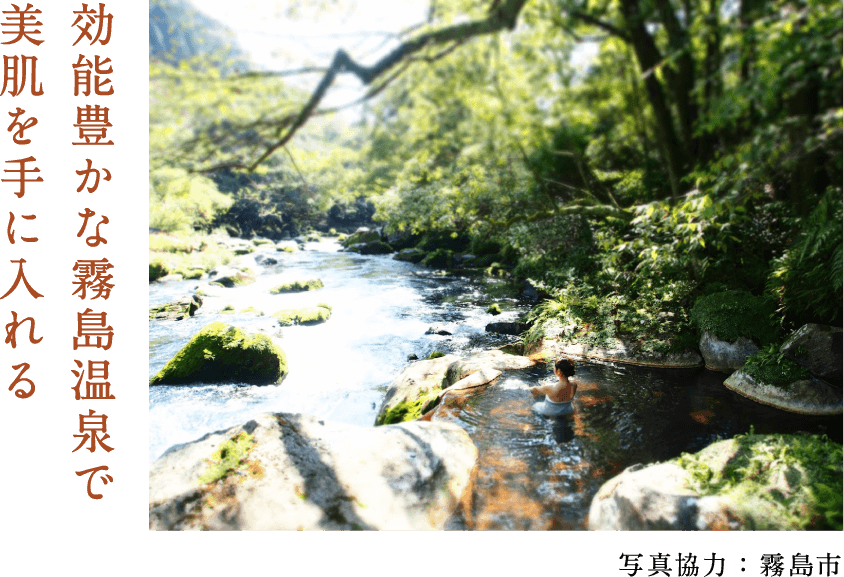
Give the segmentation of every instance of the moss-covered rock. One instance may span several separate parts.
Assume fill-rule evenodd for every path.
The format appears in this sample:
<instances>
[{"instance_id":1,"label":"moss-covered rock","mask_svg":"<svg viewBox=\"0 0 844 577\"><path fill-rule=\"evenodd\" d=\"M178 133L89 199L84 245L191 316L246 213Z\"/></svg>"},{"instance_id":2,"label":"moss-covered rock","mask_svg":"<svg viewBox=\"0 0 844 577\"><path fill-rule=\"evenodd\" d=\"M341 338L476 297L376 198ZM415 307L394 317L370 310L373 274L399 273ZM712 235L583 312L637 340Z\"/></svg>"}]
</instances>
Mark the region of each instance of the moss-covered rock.
<instances>
[{"instance_id":1,"label":"moss-covered rock","mask_svg":"<svg viewBox=\"0 0 844 577\"><path fill-rule=\"evenodd\" d=\"M214 483L238 471L245 463L251 450L255 444L253 437L244 431L240 431L236 436L222 443L206 462L206 468L198 480L201 484Z\"/></svg>"},{"instance_id":2,"label":"moss-covered rock","mask_svg":"<svg viewBox=\"0 0 844 577\"><path fill-rule=\"evenodd\" d=\"M255 246L267 245L274 244L274 241L270 239L264 238L254 238L256 239L252 239L252 244Z\"/></svg>"},{"instance_id":3,"label":"moss-covered rock","mask_svg":"<svg viewBox=\"0 0 844 577\"><path fill-rule=\"evenodd\" d=\"M378 232L369 230L361 231L359 230L346 238L343 242L344 245L348 247L356 244L376 242L381 240L380 234Z\"/></svg>"},{"instance_id":4,"label":"moss-covered rock","mask_svg":"<svg viewBox=\"0 0 844 577\"><path fill-rule=\"evenodd\" d=\"M842 446L823 437L803 435L751 435L717 442L692 455L687 454L671 461L647 466L635 465L605 483L594 497L588 516L590 529L611 530L671 529L677 530L724 529L771 530L820 529L842 529Z\"/></svg>"},{"instance_id":5,"label":"moss-covered rock","mask_svg":"<svg viewBox=\"0 0 844 577\"><path fill-rule=\"evenodd\" d=\"M741 336L751 339L760 345L766 345L776 340L779 332L777 326L770 320L775 308L774 302L765 297L757 297L742 291L728 291L700 297L690 311L690 322L699 329L700 334L707 332L721 340L735 343Z\"/></svg>"},{"instance_id":6,"label":"moss-covered rock","mask_svg":"<svg viewBox=\"0 0 844 577\"><path fill-rule=\"evenodd\" d=\"M283 351L272 342L269 337L259 334L251 335L236 327L220 322L215 322L206 326L189 341L150 381L150 385L173 384L181 384L193 382L242 382L254 384L267 384L280 382L287 373L286 359Z\"/></svg>"},{"instance_id":7,"label":"moss-covered rock","mask_svg":"<svg viewBox=\"0 0 844 577\"><path fill-rule=\"evenodd\" d=\"M421 262L426 266L437 268L448 268L452 266L454 261L454 252L448 249L436 249L425 256Z\"/></svg>"},{"instance_id":8,"label":"moss-covered rock","mask_svg":"<svg viewBox=\"0 0 844 577\"><path fill-rule=\"evenodd\" d=\"M172 302L154 306L149 309L149 320L181 320L189 316L193 316L203 303L201 296L194 294L195 295L186 296Z\"/></svg>"},{"instance_id":9,"label":"moss-covered rock","mask_svg":"<svg viewBox=\"0 0 844 577\"><path fill-rule=\"evenodd\" d=\"M251 284L255 282L255 277L247 272L239 271L237 273L230 275L219 277L214 281L227 288L232 288Z\"/></svg>"},{"instance_id":10,"label":"moss-covered rock","mask_svg":"<svg viewBox=\"0 0 844 577\"><path fill-rule=\"evenodd\" d=\"M741 528L758 530L793 529L842 529L842 446L823 436L770 434L766 435L744 435L714 444L695 454L685 454L674 461L690 474L688 484L700 496L716 495L728 501L741 520Z\"/></svg>"},{"instance_id":11,"label":"moss-covered rock","mask_svg":"<svg viewBox=\"0 0 844 577\"><path fill-rule=\"evenodd\" d=\"M486 312L493 315L497 315L501 314L501 310L500 305L496 303L493 303L488 307Z\"/></svg>"},{"instance_id":12,"label":"moss-covered rock","mask_svg":"<svg viewBox=\"0 0 844 577\"><path fill-rule=\"evenodd\" d=\"M725 386L731 390L756 402L794 413L809 415L842 415L842 391L815 379L810 378L795 380L784 385L767 383L752 376L743 368L729 376L724 382Z\"/></svg>"},{"instance_id":13,"label":"moss-covered rock","mask_svg":"<svg viewBox=\"0 0 844 577\"><path fill-rule=\"evenodd\" d=\"M388 244L381 241L374 241L372 242L350 245L350 250L357 252L363 255L371 255L388 254L393 252L393 248Z\"/></svg>"},{"instance_id":14,"label":"moss-covered rock","mask_svg":"<svg viewBox=\"0 0 844 577\"><path fill-rule=\"evenodd\" d=\"M324 287L324 285L320 279L310 279L312 280L300 281L296 281L280 285L271 289L270 292L273 294L292 293L310 291L320 289Z\"/></svg>"},{"instance_id":15,"label":"moss-covered rock","mask_svg":"<svg viewBox=\"0 0 844 577\"><path fill-rule=\"evenodd\" d=\"M427 253L423 251L417 249L411 248L407 248L402 250L398 253L393 256L394 259L405 262L418 263L422 261L426 257Z\"/></svg>"},{"instance_id":16,"label":"moss-covered rock","mask_svg":"<svg viewBox=\"0 0 844 577\"><path fill-rule=\"evenodd\" d=\"M164 263L160 261L153 261L149 263L149 282L152 282L167 275L169 271Z\"/></svg>"},{"instance_id":17,"label":"moss-covered rock","mask_svg":"<svg viewBox=\"0 0 844 577\"><path fill-rule=\"evenodd\" d=\"M276 312L272 315L282 326L303 325L313 325L322 323L328 320L331 315L331 309L326 307L319 306L315 307L305 307L297 309L287 309Z\"/></svg>"},{"instance_id":18,"label":"moss-covered rock","mask_svg":"<svg viewBox=\"0 0 844 577\"><path fill-rule=\"evenodd\" d=\"M419 418L426 412L435 406L439 397L439 390L419 397L415 399L402 401L388 408L375 425L386 425L399 423L407 421L413 421Z\"/></svg>"}]
</instances>

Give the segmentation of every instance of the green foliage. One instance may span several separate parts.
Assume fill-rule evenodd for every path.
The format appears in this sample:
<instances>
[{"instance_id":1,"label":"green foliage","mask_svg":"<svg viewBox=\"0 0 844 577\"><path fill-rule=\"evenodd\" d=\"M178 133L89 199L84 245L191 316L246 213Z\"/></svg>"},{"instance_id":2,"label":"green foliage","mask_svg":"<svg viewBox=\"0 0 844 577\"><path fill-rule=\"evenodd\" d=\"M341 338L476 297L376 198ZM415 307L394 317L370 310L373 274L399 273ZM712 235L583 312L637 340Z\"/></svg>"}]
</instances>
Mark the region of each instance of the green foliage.
<instances>
[{"instance_id":1,"label":"green foliage","mask_svg":"<svg viewBox=\"0 0 844 577\"><path fill-rule=\"evenodd\" d=\"M439 358L445 356L445 355L446 354L441 351L433 351L433 352L429 354L426 358L426 360L429 360Z\"/></svg>"},{"instance_id":2,"label":"green foliage","mask_svg":"<svg viewBox=\"0 0 844 577\"><path fill-rule=\"evenodd\" d=\"M740 337L746 337L761 345L767 345L778 338L779 331L771 319L774 311L774 306L770 299L763 296L757 297L742 291L728 291L700 297L690 311L690 320L700 333L708 332L725 341L734 342Z\"/></svg>"},{"instance_id":3,"label":"green foliage","mask_svg":"<svg viewBox=\"0 0 844 577\"><path fill-rule=\"evenodd\" d=\"M780 345L773 343L761 349L757 353L746 360L742 370L756 381L762 383L787 388L791 384L797 381L811 379L811 373L804 367L787 358L779 351Z\"/></svg>"},{"instance_id":4,"label":"green foliage","mask_svg":"<svg viewBox=\"0 0 844 577\"><path fill-rule=\"evenodd\" d=\"M735 454L724 463L713 468L711 455L705 450L695 455L684 454L676 462L691 473L695 491L702 495L721 495L727 497L740 508L746 528L759 530L784 529L842 529L842 446L823 436L811 435L739 435L732 440Z\"/></svg>"},{"instance_id":5,"label":"green foliage","mask_svg":"<svg viewBox=\"0 0 844 577\"><path fill-rule=\"evenodd\" d=\"M840 189L830 189L810 214L801 224L799 233L792 246L787 249L780 258L773 261L768 284L769 290L778 297L780 305L779 311L789 323L798 326L807 322L840 325L842 317L842 270L844 238L842 238L842 202Z\"/></svg>"},{"instance_id":6,"label":"green foliage","mask_svg":"<svg viewBox=\"0 0 844 577\"><path fill-rule=\"evenodd\" d=\"M452 266L454 259L454 252L448 249L440 248L429 253L422 259L421 263L426 266L437 268L448 268Z\"/></svg>"},{"instance_id":7,"label":"green foliage","mask_svg":"<svg viewBox=\"0 0 844 577\"><path fill-rule=\"evenodd\" d=\"M231 207L232 199L219 192L213 182L204 176L188 174L184 169L168 167L163 167L150 171L149 210L149 226L166 232L192 232L194 224L207 225L211 223L217 213Z\"/></svg>"},{"instance_id":8,"label":"green foliage","mask_svg":"<svg viewBox=\"0 0 844 577\"><path fill-rule=\"evenodd\" d=\"M680 299L676 293L670 291L642 295L635 299L617 294L601 295L588 286L576 286L560 290L554 298L544 301L532 309L526 319L534 324L524 337L527 344L540 340L547 329L553 326L566 341L611 348L617 344L617 339L638 345L642 350L662 353L683 350L695 344L686 313L677 303Z\"/></svg>"},{"instance_id":9,"label":"green foliage","mask_svg":"<svg viewBox=\"0 0 844 577\"><path fill-rule=\"evenodd\" d=\"M416 420L436 405L439 393L434 392L415 399L403 401L386 410L382 417L375 422L376 426L382 425L386 425Z\"/></svg>"}]
</instances>

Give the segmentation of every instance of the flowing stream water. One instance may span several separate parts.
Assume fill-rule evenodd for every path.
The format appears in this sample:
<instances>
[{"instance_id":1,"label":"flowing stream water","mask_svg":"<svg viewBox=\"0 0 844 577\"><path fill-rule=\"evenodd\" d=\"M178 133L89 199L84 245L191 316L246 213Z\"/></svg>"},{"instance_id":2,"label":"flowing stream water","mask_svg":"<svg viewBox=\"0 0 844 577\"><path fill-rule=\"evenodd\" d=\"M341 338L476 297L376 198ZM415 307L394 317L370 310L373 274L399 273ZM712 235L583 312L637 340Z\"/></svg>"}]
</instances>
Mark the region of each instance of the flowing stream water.
<instances>
[{"instance_id":1,"label":"flowing stream water","mask_svg":"<svg viewBox=\"0 0 844 577\"><path fill-rule=\"evenodd\" d=\"M309 243L304 252L277 254L272 246L257 250L278 259L279 264L265 267L249 264L258 274L255 284L229 289L217 288L194 317L179 321L150 321L149 371L152 377L203 326L218 319L250 331L276 335L280 329L271 314L281 309L327 303L333 307L331 319L322 325L283 327L278 342L287 355L289 373L281 385L259 386L228 384L149 387L149 458L152 463L170 446L195 440L204 434L238 425L263 412L294 412L362 426L371 426L389 383L407 364L410 353L422 358L436 350L461 354L498 347L514 339L484 332L486 323L515 320L530 304L515 298L499 280L448 276L385 256L364 256L340 251L335 242ZM842 419L805 417L762 406L727 390L722 384L726 375L701 369L687 370L650 369L581 361L577 364L578 395L573 416L549 420L531 413L533 399L524 388L554 379L550 366L540 365L520 371L508 371L485 390L442 412L440 418L462 425L476 443L480 456L470 509L452 516L448 529L584 529L591 499L602 483L631 464L667 460L753 428L758 433L824 433L841 443ZM206 282L193 280L150 285L150 305L164 303L189 293ZM269 289L282 283L319 277L326 287L309 293L271 295ZM502 303L503 314L494 316L485 311L491 302ZM425 334L434 325L453 333L448 336ZM233 306L236 313L221 312L225 305ZM265 313L237 312L250 307Z\"/></svg>"}]
</instances>

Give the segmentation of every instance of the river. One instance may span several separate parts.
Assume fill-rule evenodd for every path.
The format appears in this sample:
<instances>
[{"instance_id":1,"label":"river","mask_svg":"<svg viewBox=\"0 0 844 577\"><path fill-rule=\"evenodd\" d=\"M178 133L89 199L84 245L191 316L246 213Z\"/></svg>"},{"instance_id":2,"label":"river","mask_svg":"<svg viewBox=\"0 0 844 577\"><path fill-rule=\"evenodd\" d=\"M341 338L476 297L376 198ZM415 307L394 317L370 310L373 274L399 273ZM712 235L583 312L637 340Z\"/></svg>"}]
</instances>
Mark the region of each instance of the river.
<instances>
[{"instance_id":1,"label":"river","mask_svg":"<svg viewBox=\"0 0 844 577\"><path fill-rule=\"evenodd\" d=\"M436 350L461 354L497 347L515 339L484 332L487 323L514 320L531 306L506 291L502 280L451 276L384 256L363 256L339 251L339 244L328 241L308 244L305 251L277 254L272 246L257 249L278 259L278 265L251 268L261 273L254 284L231 289L215 288L195 317L179 321L152 321L149 325L149 368L151 377L204 325L219 320L274 336L280 329L270 315L280 309L327 303L333 307L331 319L320 326L283 327L278 342L287 355L289 376L278 386L219 385L155 386L149 392L149 459L151 463L172 445L192 441L207 433L241 424L261 412L295 412L362 426L371 426L387 387L415 353L421 359ZM602 483L631 464L653 462L700 450L711 442L745 432L824 433L841 443L842 418L802 417L760 405L729 391L722 384L725 375L701 369L689 370L646 369L581 361L577 366L578 397L574 416L551 422L530 412L533 400L524 388L554 378L550 367L539 365L527 370L506 372L497 382L442 417L465 428L479 449L480 459L470 512L452 517L447 526L453 529L584 529L590 500ZM150 305L167 302L208 284L197 280L150 284ZM317 291L272 296L269 289L282 283L319 277L326 287ZM250 307L267 314L220 312L228 304L238 311ZM485 311L491 302L501 302L504 313L494 316ZM425 334L434 325L453 334L449 336Z\"/></svg>"}]
</instances>

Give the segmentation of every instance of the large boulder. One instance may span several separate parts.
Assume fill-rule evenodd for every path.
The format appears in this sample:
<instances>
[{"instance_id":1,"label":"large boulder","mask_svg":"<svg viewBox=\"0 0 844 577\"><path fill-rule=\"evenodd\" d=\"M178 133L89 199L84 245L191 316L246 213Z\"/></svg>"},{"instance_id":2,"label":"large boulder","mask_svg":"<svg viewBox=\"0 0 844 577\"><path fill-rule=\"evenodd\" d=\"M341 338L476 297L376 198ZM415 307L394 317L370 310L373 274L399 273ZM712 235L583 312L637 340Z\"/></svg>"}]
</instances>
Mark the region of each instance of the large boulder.
<instances>
[{"instance_id":1,"label":"large boulder","mask_svg":"<svg viewBox=\"0 0 844 577\"><path fill-rule=\"evenodd\" d=\"M435 407L445 394L464 394L478 391L498 377L503 370L523 369L531 366L535 363L530 358L507 354L499 350L491 350L464 357L451 355L415 362L406 367L402 373L393 380L379 409L375 424L379 425L414 420L420 417Z\"/></svg>"},{"instance_id":2,"label":"large boulder","mask_svg":"<svg viewBox=\"0 0 844 577\"><path fill-rule=\"evenodd\" d=\"M844 346L842 342L842 328L816 324L806 324L791 335L781 347L780 351L788 358L807 368L814 375L841 388L842 384L842 367L844 363L842 359L842 350Z\"/></svg>"},{"instance_id":3,"label":"large boulder","mask_svg":"<svg viewBox=\"0 0 844 577\"><path fill-rule=\"evenodd\" d=\"M379 232L370 229L366 227L361 227L346 239L343 244L348 247L352 247L357 244L366 244L381 241L381 236Z\"/></svg>"},{"instance_id":4,"label":"large boulder","mask_svg":"<svg viewBox=\"0 0 844 577\"><path fill-rule=\"evenodd\" d=\"M203 302L201 296L195 294L193 295L185 296L172 302L154 306L149 309L149 320L181 320L187 317L194 316L195 312L202 306Z\"/></svg>"},{"instance_id":5,"label":"large boulder","mask_svg":"<svg viewBox=\"0 0 844 577\"><path fill-rule=\"evenodd\" d=\"M371 241L373 242L358 243L349 245L349 251L357 252L363 255L374 255L389 254L394 251L390 245L380 241Z\"/></svg>"},{"instance_id":6,"label":"large boulder","mask_svg":"<svg viewBox=\"0 0 844 577\"><path fill-rule=\"evenodd\" d=\"M842 414L842 394L840 389L836 389L823 382L813 379L798 380L786 386L780 386L758 381L742 370L738 370L724 381L724 385L731 390L759 403L771 406L794 413L810 415L831 415Z\"/></svg>"},{"instance_id":7,"label":"large boulder","mask_svg":"<svg viewBox=\"0 0 844 577\"><path fill-rule=\"evenodd\" d=\"M715 335L709 332L703 332L699 344L700 351L707 369L721 372L730 373L742 367L748 357L756 354L759 350L758 346L751 340L745 337L739 337L734 343L718 339Z\"/></svg>"},{"instance_id":8,"label":"large boulder","mask_svg":"<svg viewBox=\"0 0 844 577\"><path fill-rule=\"evenodd\" d=\"M287 373L286 358L282 350L274 344L270 338L261 334L249 334L239 328L220 322L208 324L198 333L150 380L150 385L181 384L196 382L241 382L253 384L268 384L280 382Z\"/></svg>"},{"instance_id":9,"label":"large boulder","mask_svg":"<svg viewBox=\"0 0 844 577\"><path fill-rule=\"evenodd\" d=\"M406 262L417 263L424 259L427 253L414 248L405 248L400 251L393 256L393 259Z\"/></svg>"},{"instance_id":10,"label":"large boulder","mask_svg":"<svg viewBox=\"0 0 844 577\"><path fill-rule=\"evenodd\" d=\"M703 362L702 358L696 351L688 350L669 352L661 352L645 349L637 344L615 339L615 344L610 347L573 343L561 343L547 348L554 351L554 356L562 355L596 359L604 361L643 366L666 368L692 368L701 366Z\"/></svg>"},{"instance_id":11,"label":"large boulder","mask_svg":"<svg viewBox=\"0 0 844 577\"><path fill-rule=\"evenodd\" d=\"M373 428L321 421L307 415L281 413L260 415L242 426L211 433L191 443L173 447L151 466L149 482L149 528L156 530L339 530L364 529L407 530L442 529L447 518L471 494L470 480L479 453L467 434L458 426L446 423L411 423Z\"/></svg>"},{"instance_id":12,"label":"large boulder","mask_svg":"<svg viewBox=\"0 0 844 577\"><path fill-rule=\"evenodd\" d=\"M668 462L646 466L634 465L605 483L592 500L589 515L589 530L702 530L745 529L764 530L841 528L841 445L823 438L804 435L747 435L712 444L694 455L686 455Z\"/></svg>"},{"instance_id":13,"label":"large boulder","mask_svg":"<svg viewBox=\"0 0 844 577\"><path fill-rule=\"evenodd\" d=\"M488 323L485 327L485 331L487 332L518 336L519 335L530 328L530 324L518 322L496 322L492 323Z\"/></svg>"},{"instance_id":14,"label":"large boulder","mask_svg":"<svg viewBox=\"0 0 844 577\"><path fill-rule=\"evenodd\" d=\"M389 424L416 419L435 405L437 397L444 387L445 375L449 365L460 357L453 355L446 355L441 357L414 362L406 367L391 383L378 411L375 423L377 425Z\"/></svg>"}]
</instances>

